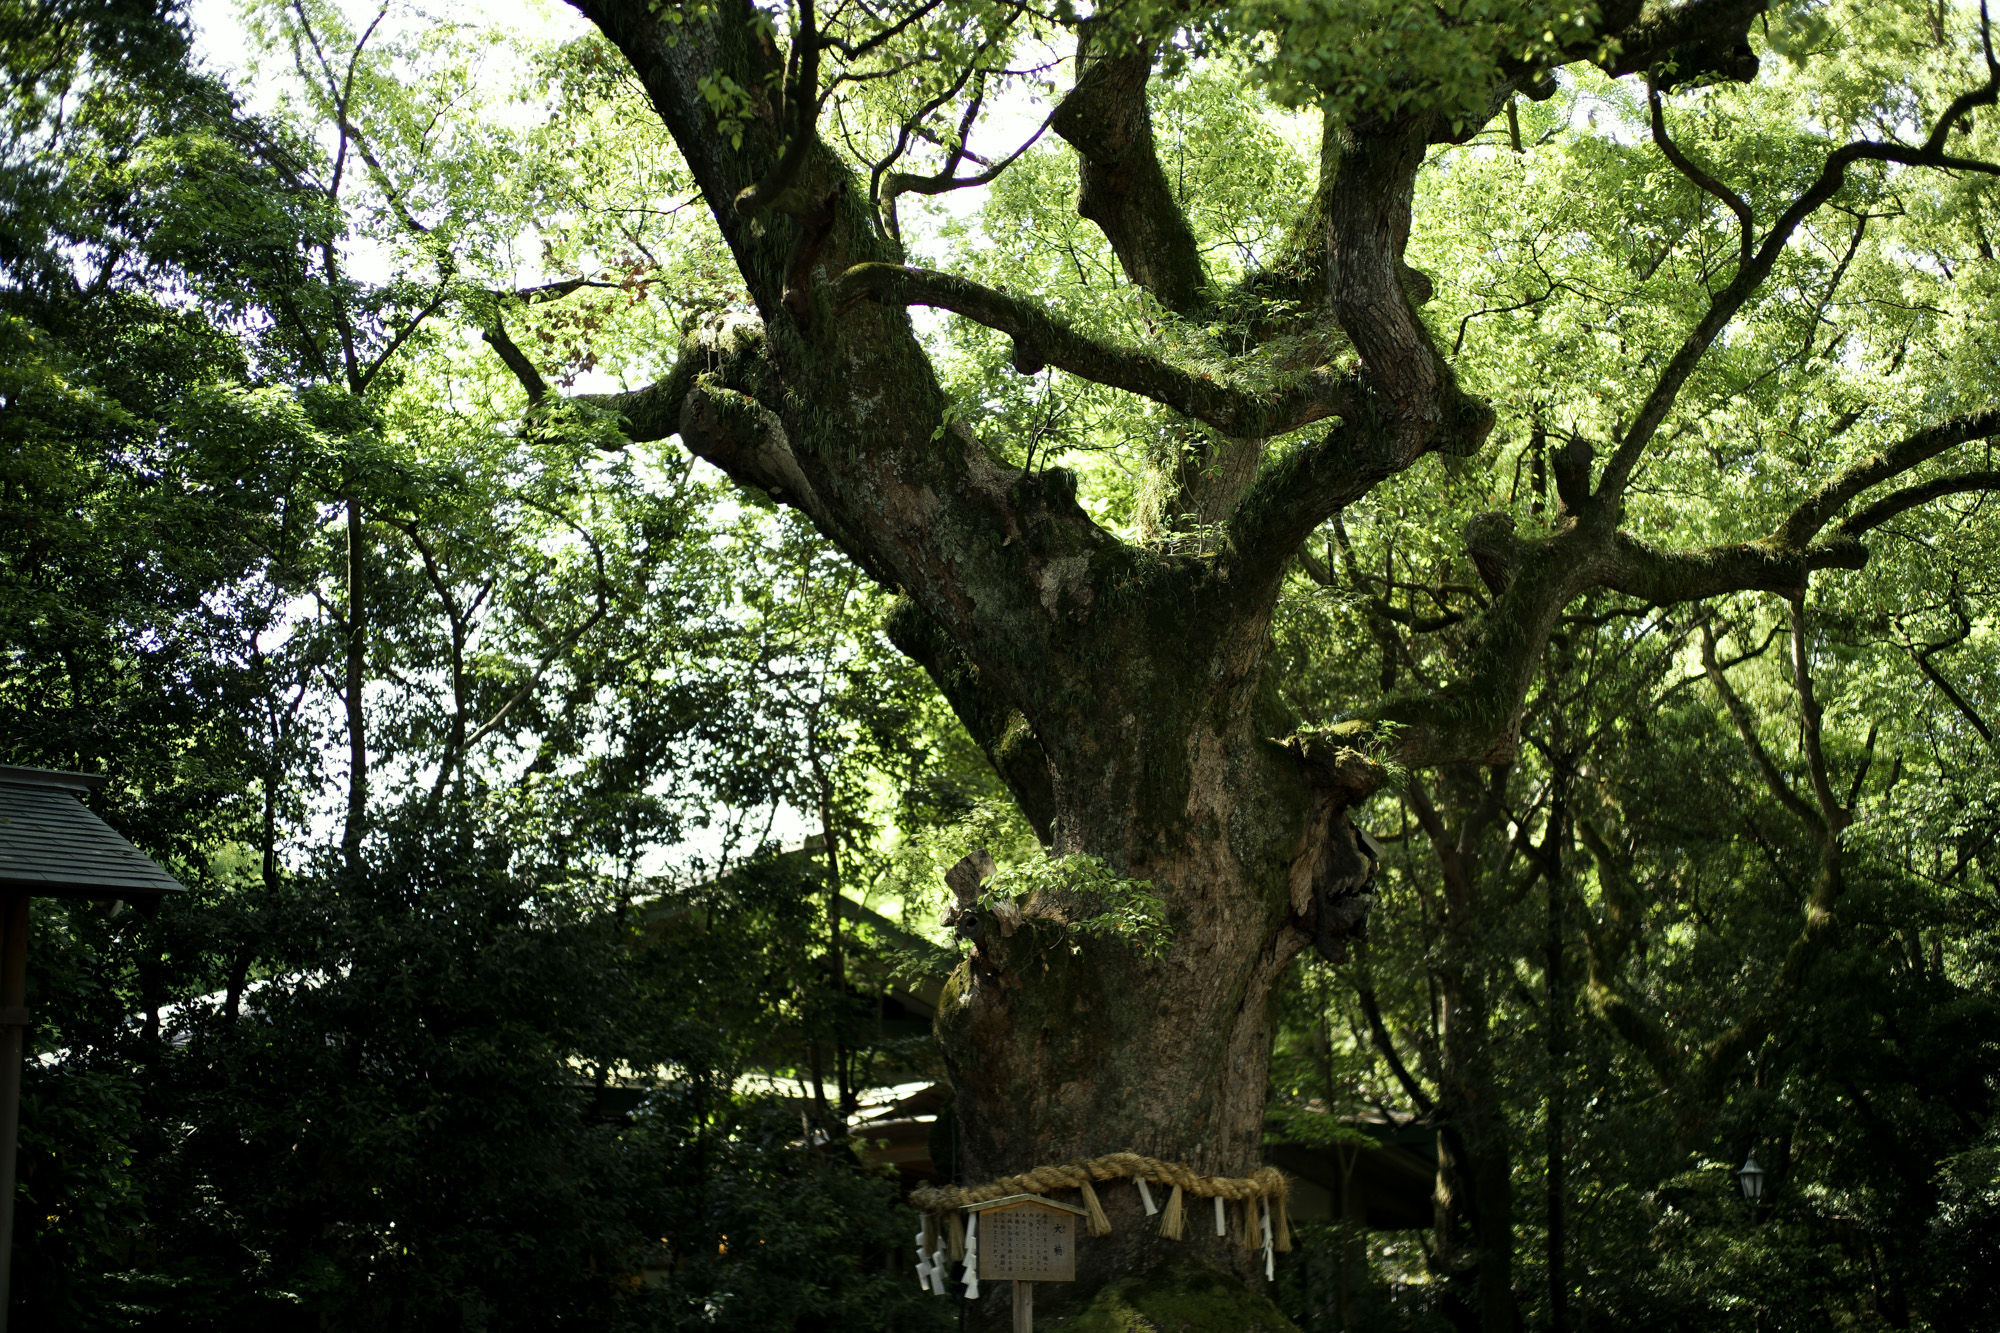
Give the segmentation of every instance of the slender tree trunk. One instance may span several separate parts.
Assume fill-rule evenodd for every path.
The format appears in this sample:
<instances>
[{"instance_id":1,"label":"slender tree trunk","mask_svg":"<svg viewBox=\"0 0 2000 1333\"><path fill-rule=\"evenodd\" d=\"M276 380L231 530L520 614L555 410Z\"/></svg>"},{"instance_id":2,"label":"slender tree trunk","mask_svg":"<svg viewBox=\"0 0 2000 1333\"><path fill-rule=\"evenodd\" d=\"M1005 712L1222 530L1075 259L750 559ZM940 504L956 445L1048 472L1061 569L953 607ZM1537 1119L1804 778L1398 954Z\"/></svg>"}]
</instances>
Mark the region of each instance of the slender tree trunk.
<instances>
[{"instance_id":1,"label":"slender tree trunk","mask_svg":"<svg viewBox=\"0 0 2000 1333\"><path fill-rule=\"evenodd\" d=\"M1468 1333L1515 1333L1519 1319L1513 1291L1512 1144L1492 1064L1490 1021L1484 977L1474 968L1447 968L1440 976L1444 1029L1440 1049L1440 1109L1447 1126L1440 1136L1438 1199L1440 1258L1451 1283L1447 1317Z\"/></svg>"},{"instance_id":2,"label":"slender tree trunk","mask_svg":"<svg viewBox=\"0 0 2000 1333\"><path fill-rule=\"evenodd\" d=\"M1452 798L1449 825L1419 783L1408 788L1409 801L1432 845L1441 873L1441 913L1432 975L1439 994L1436 1072L1440 1150L1437 1207L1439 1263L1447 1275L1447 1315L1465 1333L1515 1333L1519 1320L1513 1289L1512 1130L1495 1075L1490 994L1493 986L1487 942L1500 895L1488 884L1479 853L1501 824L1510 769L1500 769L1484 781L1463 770L1440 775L1441 788Z\"/></svg>"},{"instance_id":3,"label":"slender tree trunk","mask_svg":"<svg viewBox=\"0 0 2000 1333\"><path fill-rule=\"evenodd\" d=\"M1568 1326L1569 1283L1567 1274L1565 1117L1566 1065L1569 1049L1568 1020L1571 995L1565 964L1565 866L1568 772L1559 770L1554 780L1544 878L1547 892L1547 915L1545 945L1545 1030L1549 1070L1548 1100L1545 1121L1547 1269L1551 1333L1564 1333Z\"/></svg>"},{"instance_id":4,"label":"slender tree trunk","mask_svg":"<svg viewBox=\"0 0 2000 1333\"><path fill-rule=\"evenodd\" d=\"M368 792L368 763L364 703L367 633L367 594L365 578L365 522L359 501L350 495L346 505L347 543L347 635L345 669L345 705L350 763L345 824L341 843L347 870L358 873L361 868L361 845L365 830Z\"/></svg>"},{"instance_id":5,"label":"slender tree trunk","mask_svg":"<svg viewBox=\"0 0 2000 1333\"><path fill-rule=\"evenodd\" d=\"M852 1083L851 1054L845 1036L847 991L842 926L842 879L836 832L833 818L831 784L824 771L822 759L815 753L814 764L826 871L827 955L829 984L832 989L832 1011L834 1016L833 1049L839 1100L839 1114L843 1121L854 1114L858 1093Z\"/></svg>"}]
</instances>

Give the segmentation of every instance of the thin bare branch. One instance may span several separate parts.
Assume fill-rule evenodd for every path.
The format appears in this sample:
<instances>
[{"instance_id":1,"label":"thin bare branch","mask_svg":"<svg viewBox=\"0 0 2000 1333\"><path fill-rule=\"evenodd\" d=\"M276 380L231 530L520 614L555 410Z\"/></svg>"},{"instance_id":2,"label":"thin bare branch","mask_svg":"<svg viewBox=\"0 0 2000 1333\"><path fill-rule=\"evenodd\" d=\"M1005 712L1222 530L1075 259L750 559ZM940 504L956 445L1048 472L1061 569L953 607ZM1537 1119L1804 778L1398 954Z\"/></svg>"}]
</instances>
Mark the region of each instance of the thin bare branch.
<instances>
[{"instance_id":1,"label":"thin bare branch","mask_svg":"<svg viewBox=\"0 0 2000 1333\"><path fill-rule=\"evenodd\" d=\"M1740 262L1747 263L1752 255L1755 227L1754 216L1748 202L1692 162L1674 142L1666 130L1659 90L1648 80L1647 93L1653 139L1671 164L1685 177L1699 188L1725 204L1737 217L1739 228Z\"/></svg>"},{"instance_id":2,"label":"thin bare branch","mask_svg":"<svg viewBox=\"0 0 2000 1333\"><path fill-rule=\"evenodd\" d=\"M1759 737L1755 720L1718 665L1715 652L1716 641L1711 627L1705 623L1702 627L1701 655L1704 668L1767 787L1785 808L1814 830L1823 830L1826 825L1821 813L1799 795L1780 771Z\"/></svg>"}]
</instances>

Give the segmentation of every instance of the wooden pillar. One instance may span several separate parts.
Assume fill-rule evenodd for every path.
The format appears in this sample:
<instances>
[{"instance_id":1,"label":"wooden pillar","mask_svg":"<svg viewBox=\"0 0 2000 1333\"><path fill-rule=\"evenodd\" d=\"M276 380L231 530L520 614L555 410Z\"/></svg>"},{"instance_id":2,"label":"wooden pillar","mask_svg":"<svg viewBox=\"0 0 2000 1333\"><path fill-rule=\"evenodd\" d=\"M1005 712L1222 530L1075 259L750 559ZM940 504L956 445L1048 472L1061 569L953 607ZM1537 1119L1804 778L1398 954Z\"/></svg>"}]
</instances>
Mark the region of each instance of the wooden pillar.
<instances>
[{"instance_id":1,"label":"wooden pillar","mask_svg":"<svg viewBox=\"0 0 2000 1333\"><path fill-rule=\"evenodd\" d=\"M5 1333L11 1294L11 1264L13 1247L19 1102L27 1020L25 984L27 938L29 925L29 894L15 891L0 898L0 925L4 925L4 938L0 938L0 1333Z\"/></svg>"},{"instance_id":2,"label":"wooden pillar","mask_svg":"<svg viewBox=\"0 0 2000 1333\"><path fill-rule=\"evenodd\" d=\"M1013 1333L1032 1333L1033 1323L1032 1292L1034 1284L1030 1281L1013 1280Z\"/></svg>"}]
</instances>

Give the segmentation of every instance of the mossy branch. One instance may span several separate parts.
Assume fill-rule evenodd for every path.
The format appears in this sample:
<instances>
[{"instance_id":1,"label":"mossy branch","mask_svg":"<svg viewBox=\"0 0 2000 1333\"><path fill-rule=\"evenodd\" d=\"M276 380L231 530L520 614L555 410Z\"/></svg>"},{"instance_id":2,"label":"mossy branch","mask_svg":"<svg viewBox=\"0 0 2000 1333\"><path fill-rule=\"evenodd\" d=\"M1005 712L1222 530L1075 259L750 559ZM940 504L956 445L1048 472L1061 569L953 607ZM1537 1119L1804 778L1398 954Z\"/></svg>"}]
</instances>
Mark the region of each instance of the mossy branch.
<instances>
[{"instance_id":1,"label":"mossy branch","mask_svg":"<svg viewBox=\"0 0 2000 1333\"><path fill-rule=\"evenodd\" d=\"M1027 375L1052 365L1090 381L1148 398L1236 438L1282 435L1328 417L1351 414L1357 402L1352 378L1315 369L1282 386L1253 386L1178 366L1150 353L1101 342L1079 332L1038 305L951 274L888 263L864 263L848 269L832 282L831 303L836 312L863 300L947 309L1014 339L1014 366Z\"/></svg>"},{"instance_id":2,"label":"mossy branch","mask_svg":"<svg viewBox=\"0 0 2000 1333\"><path fill-rule=\"evenodd\" d=\"M1792 551L1805 551L1847 503L1875 486L1892 479L1958 445L2000 434L2000 407L1982 411L1960 414L1916 431L1888 449L1853 464L1799 505L1772 537L1777 544ZM1952 492L1944 490L1919 498L1914 498L1874 516L1881 503L1850 519L1841 529L1845 536L1857 536L1914 504Z\"/></svg>"}]
</instances>

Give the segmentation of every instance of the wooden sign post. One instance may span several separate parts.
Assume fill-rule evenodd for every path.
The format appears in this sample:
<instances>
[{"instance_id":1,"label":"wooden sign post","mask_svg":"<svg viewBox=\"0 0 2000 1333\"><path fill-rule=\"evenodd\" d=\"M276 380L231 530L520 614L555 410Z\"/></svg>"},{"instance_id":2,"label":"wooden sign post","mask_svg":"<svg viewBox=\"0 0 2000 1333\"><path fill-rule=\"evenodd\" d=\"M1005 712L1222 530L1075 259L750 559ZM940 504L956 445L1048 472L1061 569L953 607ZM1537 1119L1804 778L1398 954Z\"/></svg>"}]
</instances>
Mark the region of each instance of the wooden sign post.
<instances>
[{"instance_id":1,"label":"wooden sign post","mask_svg":"<svg viewBox=\"0 0 2000 1333\"><path fill-rule=\"evenodd\" d=\"M964 1206L963 1211L976 1217L977 1276L981 1280L1013 1282L1013 1333L1032 1333L1033 1283L1075 1281L1075 1248L1082 1208L1027 1193Z\"/></svg>"}]
</instances>

